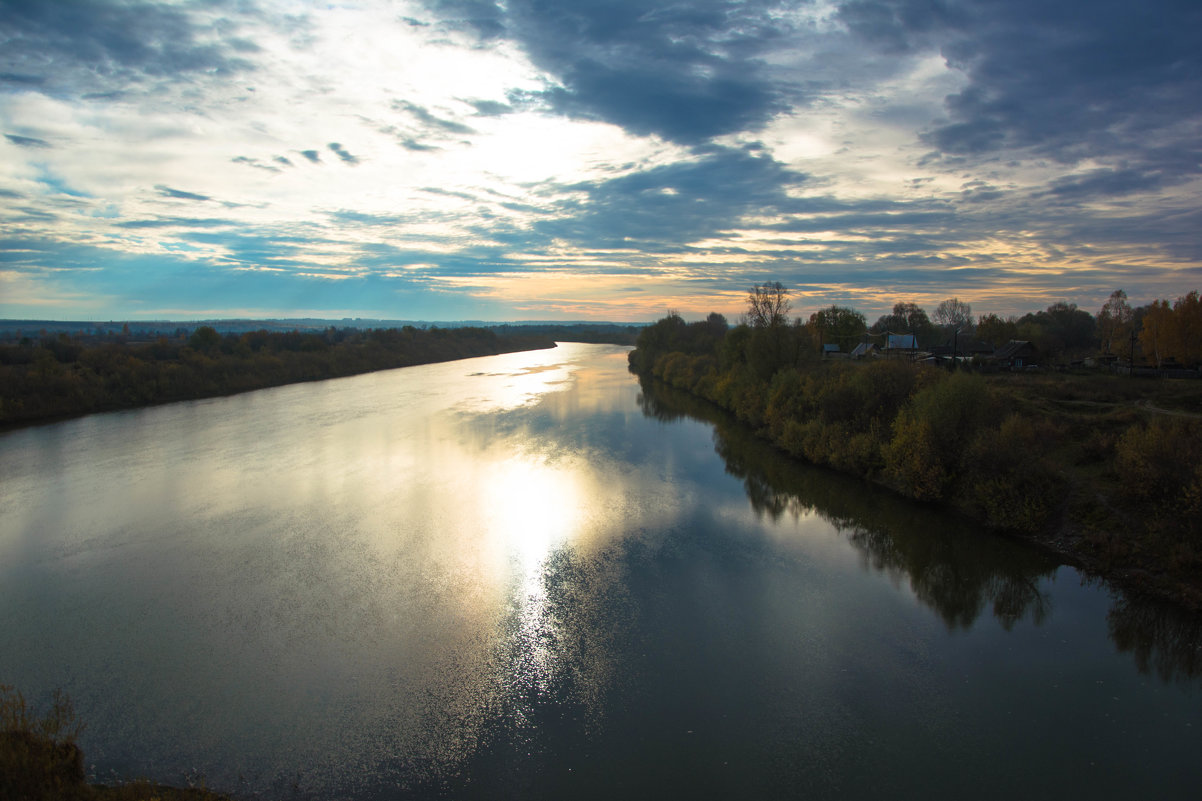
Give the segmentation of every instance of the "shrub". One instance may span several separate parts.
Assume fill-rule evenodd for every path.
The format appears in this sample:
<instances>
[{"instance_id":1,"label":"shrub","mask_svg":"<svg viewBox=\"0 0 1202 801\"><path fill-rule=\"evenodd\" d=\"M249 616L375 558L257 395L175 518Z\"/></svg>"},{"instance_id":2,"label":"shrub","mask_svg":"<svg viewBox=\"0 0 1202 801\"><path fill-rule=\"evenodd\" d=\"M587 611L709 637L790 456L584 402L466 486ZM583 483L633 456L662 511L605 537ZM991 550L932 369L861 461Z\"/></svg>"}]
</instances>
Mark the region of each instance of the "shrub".
<instances>
[{"instance_id":1,"label":"shrub","mask_svg":"<svg viewBox=\"0 0 1202 801\"><path fill-rule=\"evenodd\" d=\"M1195 470L1202 462L1202 423L1193 420L1160 418L1150 424L1134 426L1122 434L1115 447L1115 467L1125 492L1131 497L1142 500L1169 501L1184 496L1195 478Z\"/></svg>"},{"instance_id":2,"label":"shrub","mask_svg":"<svg viewBox=\"0 0 1202 801\"><path fill-rule=\"evenodd\" d=\"M918 499L935 500L945 496L953 476L957 474L965 458L966 443L970 443L978 431L986 427L994 411L994 404L985 383L979 377L958 373L942 380L920 374L918 378L931 382L916 393L895 419L893 438L885 449L885 462L888 475L903 492Z\"/></svg>"},{"instance_id":3,"label":"shrub","mask_svg":"<svg viewBox=\"0 0 1202 801\"><path fill-rule=\"evenodd\" d=\"M1148 504L1147 518L1151 528L1182 544L1187 549L1202 550L1202 420L1160 418L1147 425L1134 426L1122 434L1115 448L1115 469L1124 492L1131 500ZM1177 561L1188 562L1193 560L1182 554Z\"/></svg>"},{"instance_id":4,"label":"shrub","mask_svg":"<svg viewBox=\"0 0 1202 801\"><path fill-rule=\"evenodd\" d=\"M55 691L50 709L43 715L37 715L29 708L23 695L10 686L0 684L0 799L69 799L81 797L84 776L82 754L74 742L83 727L76 722L71 702L65 694Z\"/></svg>"},{"instance_id":5,"label":"shrub","mask_svg":"<svg viewBox=\"0 0 1202 801\"><path fill-rule=\"evenodd\" d=\"M1050 466L1045 456L1046 444L1057 439L1057 433L1050 424L1038 423L1013 413L996 428L987 428L977 433L969 448L967 463L960 489L966 505L993 526L1019 531L1034 532L1046 527L1057 507L1062 493L1063 481Z\"/></svg>"},{"instance_id":6,"label":"shrub","mask_svg":"<svg viewBox=\"0 0 1202 801\"><path fill-rule=\"evenodd\" d=\"M906 409L895 421L894 435L885 452L887 473L899 491L911 497L921 500L937 500L942 498L951 476L944 464L932 425Z\"/></svg>"}]
</instances>

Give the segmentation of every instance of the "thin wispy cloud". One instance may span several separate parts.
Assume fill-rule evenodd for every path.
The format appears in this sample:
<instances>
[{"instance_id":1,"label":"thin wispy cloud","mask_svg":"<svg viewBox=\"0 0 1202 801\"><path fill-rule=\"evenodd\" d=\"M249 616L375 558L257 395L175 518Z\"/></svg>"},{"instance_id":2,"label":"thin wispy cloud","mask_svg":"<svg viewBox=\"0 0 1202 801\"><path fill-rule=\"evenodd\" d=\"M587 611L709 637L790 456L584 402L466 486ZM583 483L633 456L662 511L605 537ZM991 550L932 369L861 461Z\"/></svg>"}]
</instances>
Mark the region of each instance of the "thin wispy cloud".
<instances>
[{"instance_id":1,"label":"thin wispy cloud","mask_svg":"<svg viewBox=\"0 0 1202 801\"><path fill-rule=\"evenodd\" d=\"M52 145L46 140L34 137L30 137L11 134L4 134L5 138L12 144L22 147L43 148L48 148Z\"/></svg>"},{"instance_id":2,"label":"thin wispy cloud","mask_svg":"<svg viewBox=\"0 0 1202 801\"><path fill-rule=\"evenodd\" d=\"M164 197L176 199L200 201L207 201L213 199L206 195L175 189L159 184L154 187L158 194Z\"/></svg>"},{"instance_id":3,"label":"thin wispy cloud","mask_svg":"<svg viewBox=\"0 0 1202 801\"><path fill-rule=\"evenodd\" d=\"M1154 0L1141 4L894 0L697 0L689 3L454 0L368 0L350 5L80 0L66 15L53 3L7 3L0 19L0 194L0 315L117 318L180 308L360 309L362 316L427 319L592 316L650 320L666 310L739 312L750 284L771 278L798 289L797 309L849 302L872 316L902 299L931 305L951 295L969 298L980 311L1021 312L1066 299L1092 309L1121 287L1138 303L1199 288L1202 260L1202 6L1182 0Z\"/></svg>"},{"instance_id":4,"label":"thin wispy cloud","mask_svg":"<svg viewBox=\"0 0 1202 801\"><path fill-rule=\"evenodd\" d=\"M339 143L335 142L331 142L328 146L333 153L344 163L352 165L358 165L359 159L348 151Z\"/></svg>"}]
</instances>

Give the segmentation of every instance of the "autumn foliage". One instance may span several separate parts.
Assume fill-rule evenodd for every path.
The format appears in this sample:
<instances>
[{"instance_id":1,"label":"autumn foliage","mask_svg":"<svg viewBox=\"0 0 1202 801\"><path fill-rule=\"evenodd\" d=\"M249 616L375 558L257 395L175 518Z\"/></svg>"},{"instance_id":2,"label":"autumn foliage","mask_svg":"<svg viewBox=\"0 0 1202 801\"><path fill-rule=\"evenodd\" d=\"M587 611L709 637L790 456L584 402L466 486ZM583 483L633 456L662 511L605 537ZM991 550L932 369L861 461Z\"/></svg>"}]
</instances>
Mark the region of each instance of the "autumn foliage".
<instances>
[{"instance_id":1,"label":"autumn foliage","mask_svg":"<svg viewBox=\"0 0 1202 801\"><path fill-rule=\"evenodd\" d=\"M946 505L992 528L1074 543L1079 552L1109 564L1139 564L1196 582L1202 562L1202 404L1202 385L1195 381L1095 375L954 372L901 359L820 359L808 325L735 326L689 323L674 315L646 328L630 358L632 370L716 404L789 455L883 484L907 497ZM1146 400L1148 390L1164 391L1174 380L1183 387L1178 398L1188 410L1172 418ZM1194 302L1190 295L1178 307Z\"/></svg>"},{"instance_id":2,"label":"autumn foliage","mask_svg":"<svg viewBox=\"0 0 1202 801\"><path fill-rule=\"evenodd\" d=\"M319 333L257 331L222 335L209 326L200 326L184 340L161 337L149 343L91 342L62 335L0 346L0 424L18 424L88 413L227 394L291 383L339 377L384 369L553 346L549 336L501 335L485 328L466 328L328 329Z\"/></svg>"}]
</instances>

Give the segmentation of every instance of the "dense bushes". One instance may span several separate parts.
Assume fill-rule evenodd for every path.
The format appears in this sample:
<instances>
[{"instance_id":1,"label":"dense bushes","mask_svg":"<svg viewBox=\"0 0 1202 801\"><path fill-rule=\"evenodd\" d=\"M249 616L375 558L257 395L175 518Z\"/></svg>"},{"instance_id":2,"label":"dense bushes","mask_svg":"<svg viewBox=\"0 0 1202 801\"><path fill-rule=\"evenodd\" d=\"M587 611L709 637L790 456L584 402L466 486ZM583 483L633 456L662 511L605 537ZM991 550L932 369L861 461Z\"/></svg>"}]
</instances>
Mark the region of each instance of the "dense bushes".
<instances>
[{"instance_id":1,"label":"dense bushes","mask_svg":"<svg viewBox=\"0 0 1202 801\"><path fill-rule=\"evenodd\" d=\"M1202 609L1202 423L1198 393L1188 388L1111 376L1005 374L987 377L886 359L858 362L818 359L803 326L736 326L720 337L675 316L648 329L631 355L631 369L720 406L787 454L889 486L904 496L950 506L989 527L1028 534L1096 568ZM1157 405L1171 407L1176 418L1167 417Z\"/></svg>"},{"instance_id":2,"label":"dense bushes","mask_svg":"<svg viewBox=\"0 0 1202 801\"><path fill-rule=\"evenodd\" d=\"M861 362L810 360L807 349L792 352L787 344L797 333L792 326L731 328L724 336L704 336L701 323L688 324L674 315L647 329L631 357L632 369L706 399L731 412L790 455L886 484L907 497L946 503L996 528L1033 532L1055 526L1066 500L1065 481L1052 450L1067 434L1052 418L1019 411L1015 400L978 375L948 372L896 359ZM1162 453L1172 435L1135 433L1118 445L1119 452L1128 454L1120 467L1148 477L1131 486L1146 487L1147 498L1172 491L1177 504L1202 503L1202 474L1193 475L1202 458L1178 443L1172 455ZM1170 464L1191 479L1168 481L1158 465ZM764 363L777 365L767 378Z\"/></svg>"},{"instance_id":3,"label":"dense bushes","mask_svg":"<svg viewBox=\"0 0 1202 801\"><path fill-rule=\"evenodd\" d=\"M1187 547L1190 552L1202 552L1202 419L1158 419L1151 423L1133 426L1120 436L1115 448L1115 467L1128 499L1148 505L1150 521L1159 533Z\"/></svg>"},{"instance_id":4,"label":"dense bushes","mask_svg":"<svg viewBox=\"0 0 1202 801\"><path fill-rule=\"evenodd\" d=\"M882 360L865 363L819 362L778 368L767 381L753 358L731 358L732 346L714 343L717 357L708 353L656 352L643 343L632 355L632 366L651 363L649 374L678 389L696 394L734 413L738 419L754 427L785 452L808 461L882 482L915 499L947 501L1002 528L1030 530L1046 525L1056 510L1057 477L1047 464L1035 424L1005 412L1004 404L978 375L952 374L898 360ZM732 329L730 336L744 355L753 353L758 332ZM682 320L663 327L656 342L681 340L662 334L688 330Z\"/></svg>"}]
</instances>

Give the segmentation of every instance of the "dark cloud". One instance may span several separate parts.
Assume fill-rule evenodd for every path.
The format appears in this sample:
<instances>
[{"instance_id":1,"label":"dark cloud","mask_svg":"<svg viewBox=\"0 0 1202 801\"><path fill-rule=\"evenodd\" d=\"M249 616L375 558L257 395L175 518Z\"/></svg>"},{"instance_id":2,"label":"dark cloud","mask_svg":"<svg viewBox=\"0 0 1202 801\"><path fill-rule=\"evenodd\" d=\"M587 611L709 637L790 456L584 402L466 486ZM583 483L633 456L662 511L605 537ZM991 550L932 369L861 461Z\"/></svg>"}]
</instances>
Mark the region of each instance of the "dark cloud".
<instances>
[{"instance_id":1,"label":"dark cloud","mask_svg":"<svg viewBox=\"0 0 1202 801\"><path fill-rule=\"evenodd\" d=\"M428 152L442 149L436 146L420 142L410 137L402 137L399 141L402 147L413 152Z\"/></svg>"},{"instance_id":2,"label":"dark cloud","mask_svg":"<svg viewBox=\"0 0 1202 801\"><path fill-rule=\"evenodd\" d=\"M785 107L782 88L770 79L762 58L788 29L779 11L792 5L772 0L700 0L651 8L641 0L510 0L503 11L494 3L428 0L427 6L445 18L461 13L463 19L488 21L467 25L485 36L506 35L519 43L538 66L556 76L563 85L545 92L541 98L562 114L611 122L639 134L655 134L683 143L698 143L723 134L758 128Z\"/></svg>"},{"instance_id":3,"label":"dark cloud","mask_svg":"<svg viewBox=\"0 0 1202 801\"><path fill-rule=\"evenodd\" d=\"M851 31L873 46L900 51L937 47L951 66L964 72L969 85L946 99L947 120L926 132L926 141L946 157L964 159L996 158L1018 153L1073 164L1089 159L1121 159L1111 174L1070 181L1058 187L1061 194L1096 189L1124 193L1154 187L1175 172L1197 175L1202 169L1202 6L1191 0L1152 0L1148 2L1050 3L1043 0L858 0L844 4L838 14ZM1164 152L1174 152L1174 164L1165 164Z\"/></svg>"},{"instance_id":4,"label":"dark cloud","mask_svg":"<svg viewBox=\"0 0 1202 801\"><path fill-rule=\"evenodd\" d=\"M6 222L11 223L32 222L42 223L53 222L60 219L59 215L55 214L44 209L27 206L23 206L13 209L16 214L6 215Z\"/></svg>"},{"instance_id":5,"label":"dark cloud","mask_svg":"<svg viewBox=\"0 0 1202 801\"><path fill-rule=\"evenodd\" d=\"M475 108L478 115L492 117L505 115L514 112L514 107L508 104L496 101L486 100L467 100L465 101Z\"/></svg>"},{"instance_id":6,"label":"dark cloud","mask_svg":"<svg viewBox=\"0 0 1202 801\"><path fill-rule=\"evenodd\" d=\"M912 2L893 0L853 0L841 4L835 17L845 24L851 32L889 53L908 53L930 45L937 40L933 36L936 32L960 27L964 21L964 14L954 1L932 0Z\"/></svg>"},{"instance_id":7,"label":"dark cloud","mask_svg":"<svg viewBox=\"0 0 1202 801\"><path fill-rule=\"evenodd\" d=\"M474 129L464 124L435 116L427 109L407 101L397 100L392 103L394 110L405 112L418 120L426 129L445 134L462 135L470 135L475 133Z\"/></svg>"},{"instance_id":8,"label":"dark cloud","mask_svg":"<svg viewBox=\"0 0 1202 801\"><path fill-rule=\"evenodd\" d=\"M348 164L353 165L359 164L359 159L350 153L339 143L332 142L328 144L329 149L337 155L339 159Z\"/></svg>"},{"instance_id":9,"label":"dark cloud","mask_svg":"<svg viewBox=\"0 0 1202 801\"><path fill-rule=\"evenodd\" d=\"M264 163L257 159L244 156L239 156L230 160L234 163L237 163L274 173L282 172L279 168L269 164Z\"/></svg>"},{"instance_id":10,"label":"dark cloud","mask_svg":"<svg viewBox=\"0 0 1202 801\"><path fill-rule=\"evenodd\" d=\"M252 69L254 65L239 55L255 49L249 42L232 35L233 26L226 19L215 23L202 22L181 7L149 2L108 2L104 0L77 0L68 6L43 0L5 0L0 18L0 41L5 41L0 57L0 71L9 82L49 83L83 91L97 82L129 84L145 80L182 75L210 75L221 77Z\"/></svg>"},{"instance_id":11,"label":"dark cloud","mask_svg":"<svg viewBox=\"0 0 1202 801\"><path fill-rule=\"evenodd\" d=\"M234 220L214 218L160 217L154 219L140 220L130 220L114 223L115 227L130 229L177 228L207 228L231 226L239 225Z\"/></svg>"},{"instance_id":12,"label":"dark cloud","mask_svg":"<svg viewBox=\"0 0 1202 801\"><path fill-rule=\"evenodd\" d=\"M504 13L494 0L426 0L426 5L439 16L445 26L453 29L469 31L485 39L490 39L502 35L505 29Z\"/></svg>"},{"instance_id":13,"label":"dark cloud","mask_svg":"<svg viewBox=\"0 0 1202 801\"><path fill-rule=\"evenodd\" d=\"M46 80L45 76L29 74L9 72L0 72L0 82L13 84L21 86L38 86L44 84Z\"/></svg>"},{"instance_id":14,"label":"dark cloud","mask_svg":"<svg viewBox=\"0 0 1202 801\"><path fill-rule=\"evenodd\" d=\"M171 198L200 201L208 201L212 199L210 196L179 190L178 190L159 184L154 187L160 195Z\"/></svg>"},{"instance_id":15,"label":"dark cloud","mask_svg":"<svg viewBox=\"0 0 1202 801\"><path fill-rule=\"evenodd\" d=\"M297 151L305 158L315 164L321 163L320 154L317 150L304 150L302 151Z\"/></svg>"},{"instance_id":16,"label":"dark cloud","mask_svg":"<svg viewBox=\"0 0 1202 801\"><path fill-rule=\"evenodd\" d=\"M378 215L346 209L342 209L326 213L334 221L345 224L368 226L383 226L394 227L407 221L405 217L398 215Z\"/></svg>"},{"instance_id":17,"label":"dark cloud","mask_svg":"<svg viewBox=\"0 0 1202 801\"><path fill-rule=\"evenodd\" d=\"M806 176L792 171L770 158L739 149L706 148L692 161L683 161L595 183L560 187L583 195L582 199L565 202L557 210L561 218L536 223L535 230L550 237L593 246L625 247L650 245L659 248L670 247L727 232L738 226L745 215L790 211L797 204L786 191L804 184Z\"/></svg>"},{"instance_id":18,"label":"dark cloud","mask_svg":"<svg viewBox=\"0 0 1202 801\"><path fill-rule=\"evenodd\" d=\"M1095 169L1083 175L1064 178L1053 182L1050 190L1051 194L1077 202L1084 198L1100 195L1116 195L1161 188L1165 177L1154 171L1135 169Z\"/></svg>"},{"instance_id":19,"label":"dark cloud","mask_svg":"<svg viewBox=\"0 0 1202 801\"><path fill-rule=\"evenodd\" d=\"M119 100L126 96L128 92L112 90L112 91L82 93L81 98L87 100Z\"/></svg>"},{"instance_id":20,"label":"dark cloud","mask_svg":"<svg viewBox=\"0 0 1202 801\"><path fill-rule=\"evenodd\" d=\"M470 193L457 191L448 190L440 187L422 187L421 191L427 193L447 197L451 197L471 201L475 201L479 199Z\"/></svg>"},{"instance_id":21,"label":"dark cloud","mask_svg":"<svg viewBox=\"0 0 1202 801\"><path fill-rule=\"evenodd\" d=\"M50 148L51 144L47 141L42 139L11 134L4 134L5 138L12 144L24 147L41 148Z\"/></svg>"}]
</instances>

